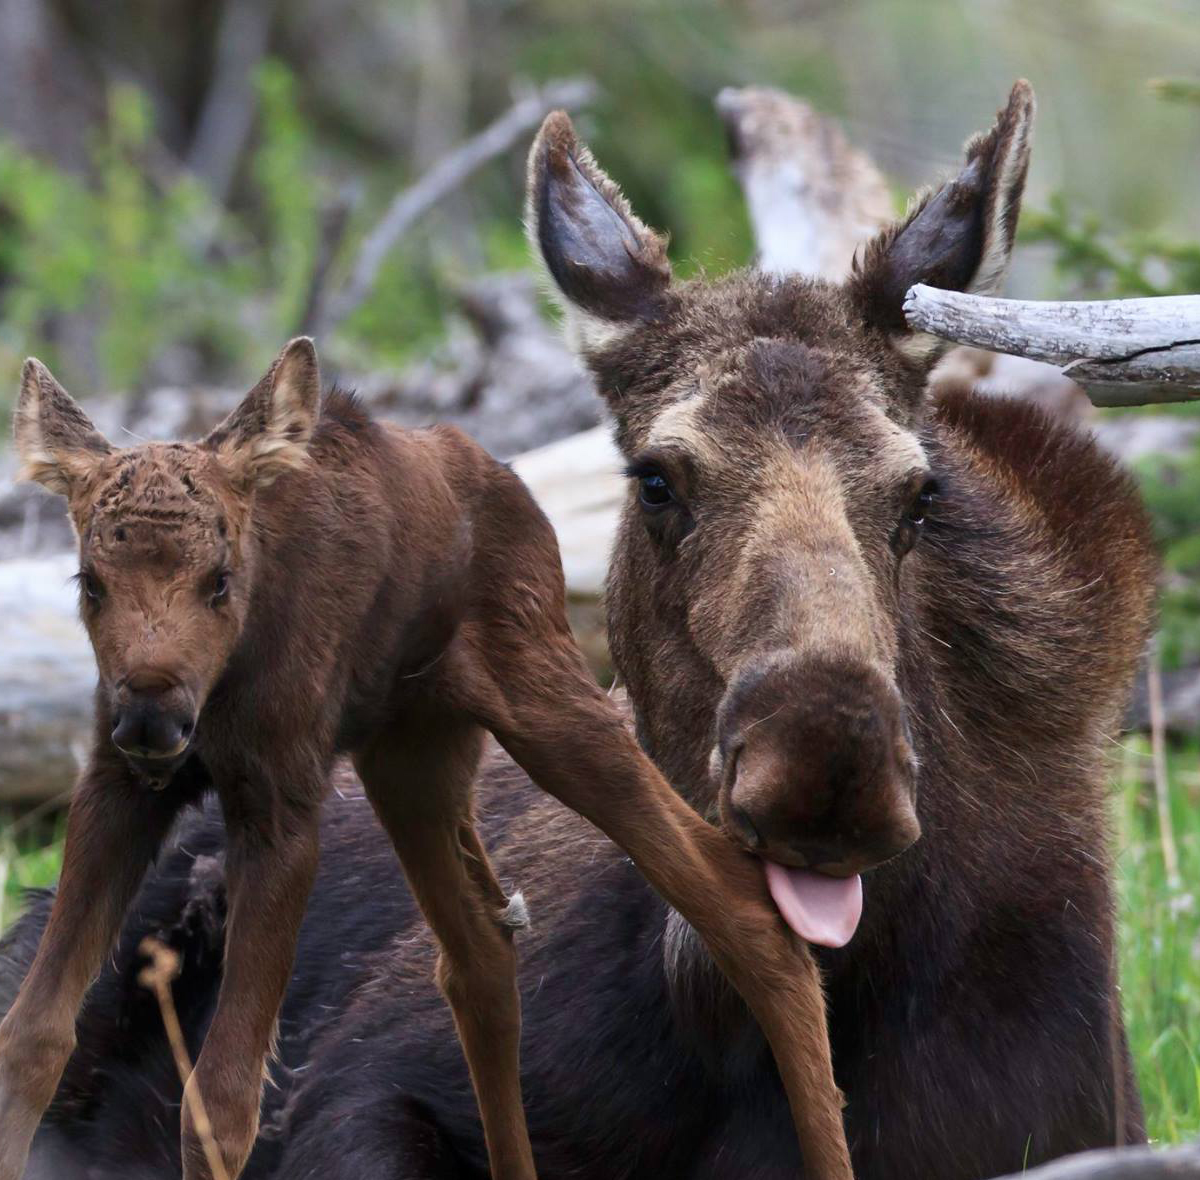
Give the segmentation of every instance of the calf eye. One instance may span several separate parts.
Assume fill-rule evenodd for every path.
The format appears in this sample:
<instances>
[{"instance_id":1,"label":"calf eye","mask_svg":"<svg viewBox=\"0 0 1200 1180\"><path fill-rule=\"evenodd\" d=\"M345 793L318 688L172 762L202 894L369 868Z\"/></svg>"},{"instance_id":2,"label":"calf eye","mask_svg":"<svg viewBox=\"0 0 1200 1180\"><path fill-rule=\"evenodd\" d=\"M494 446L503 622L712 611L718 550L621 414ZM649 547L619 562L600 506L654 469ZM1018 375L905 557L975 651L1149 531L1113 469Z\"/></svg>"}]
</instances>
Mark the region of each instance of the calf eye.
<instances>
[{"instance_id":1,"label":"calf eye","mask_svg":"<svg viewBox=\"0 0 1200 1180\"><path fill-rule=\"evenodd\" d=\"M83 594L88 601L94 603L100 602L104 596L104 588L98 579L88 571L81 571L76 577Z\"/></svg>"}]
</instances>

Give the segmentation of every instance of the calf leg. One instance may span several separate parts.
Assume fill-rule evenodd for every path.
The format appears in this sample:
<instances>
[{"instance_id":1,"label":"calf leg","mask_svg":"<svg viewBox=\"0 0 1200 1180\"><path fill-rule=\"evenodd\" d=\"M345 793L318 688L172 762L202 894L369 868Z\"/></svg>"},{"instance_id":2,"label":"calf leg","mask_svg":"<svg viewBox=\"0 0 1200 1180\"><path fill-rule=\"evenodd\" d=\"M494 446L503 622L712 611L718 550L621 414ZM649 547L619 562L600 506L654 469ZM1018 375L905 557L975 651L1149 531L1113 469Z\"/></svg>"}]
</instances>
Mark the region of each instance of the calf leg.
<instances>
[{"instance_id":1,"label":"calf leg","mask_svg":"<svg viewBox=\"0 0 1200 1180\"><path fill-rule=\"evenodd\" d=\"M225 963L217 1007L195 1070L186 1084L182 1117L182 1146L185 1180L212 1180L194 1119L194 1094L199 1092L228 1176L233 1180L245 1165L257 1134L264 1066L280 1006L292 969L297 937L318 861L318 815L305 807L281 819L268 839L259 829L242 822L231 823L226 864L228 904Z\"/></svg>"},{"instance_id":2,"label":"calf leg","mask_svg":"<svg viewBox=\"0 0 1200 1180\"><path fill-rule=\"evenodd\" d=\"M74 1022L86 992L109 952L131 899L179 808L171 796L138 786L123 769L97 760L76 788L69 811L62 874L51 915L30 970L0 1028L0 1180L21 1180L31 1140L75 1046Z\"/></svg>"},{"instance_id":3,"label":"calf leg","mask_svg":"<svg viewBox=\"0 0 1200 1180\"><path fill-rule=\"evenodd\" d=\"M461 650L460 678L474 715L490 729L535 782L595 824L628 853L649 882L702 936L715 960L746 1001L771 1046L793 1114L809 1180L850 1180L851 1172L841 1112L841 1097L834 1081L819 971L806 945L794 939L770 901L761 866L687 806L638 747L619 712L586 671L559 609L539 620L546 632L530 643L516 627L471 636Z\"/></svg>"},{"instance_id":4,"label":"calf leg","mask_svg":"<svg viewBox=\"0 0 1200 1180\"><path fill-rule=\"evenodd\" d=\"M416 898L441 946L436 979L451 1008L478 1100L493 1180L534 1180L535 1173L521 1098L519 1064L520 1014L512 933L512 907L496 879L474 827L470 799L483 736L476 726L453 722L421 725L410 722L406 729L375 742L355 760L373 805L392 840Z\"/></svg>"}]
</instances>

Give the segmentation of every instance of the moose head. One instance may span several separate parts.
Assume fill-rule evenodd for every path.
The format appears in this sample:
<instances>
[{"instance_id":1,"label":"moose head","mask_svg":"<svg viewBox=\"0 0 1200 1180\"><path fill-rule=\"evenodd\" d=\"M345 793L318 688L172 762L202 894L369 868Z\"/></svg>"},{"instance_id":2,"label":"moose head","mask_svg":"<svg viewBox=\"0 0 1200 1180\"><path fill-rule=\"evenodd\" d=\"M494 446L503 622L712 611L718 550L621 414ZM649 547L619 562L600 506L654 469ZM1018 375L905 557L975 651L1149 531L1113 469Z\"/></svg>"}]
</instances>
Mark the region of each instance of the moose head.
<instances>
[{"instance_id":1,"label":"moose head","mask_svg":"<svg viewBox=\"0 0 1200 1180\"><path fill-rule=\"evenodd\" d=\"M124 450L113 447L39 360L26 360L15 417L15 436L24 476L64 495L78 541L80 608L98 662L100 715L111 728L112 741L144 779L163 785L187 755L201 710L239 641L254 584L256 547L252 522L255 494L286 473L303 466L318 410L320 379L314 344L304 337L291 342L237 408L203 440L193 443L147 443Z\"/></svg>"},{"instance_id":2,"label":"moose head","mask_svg":"<svg viewBox=\"0 0 1200 1180\"><path fill-rule=\"evenodd\" d=\"M1029 84L1018 81L991 131L967 143L965 168L865 246L846 283L745 272L714 280L675 281L663 237L642 223L560 113L548 117L530 155L528 230L565 312L567 332L611 411L631 480L608 590L613 659L633 701L640 737L671 780L766 864L768 880L783 916L811 941L839 944L853 933L862 905L858 874L901 852L917 838L918 767L899 667L903 629L919 624L922 531L938 500L938 473L922 440L925 380L940 347L934 338L909 332L901 309L906 292L915 282L980 293L995 290L1007 270L1027 168L1034 101Z\"/></svg>"}]
</instances>

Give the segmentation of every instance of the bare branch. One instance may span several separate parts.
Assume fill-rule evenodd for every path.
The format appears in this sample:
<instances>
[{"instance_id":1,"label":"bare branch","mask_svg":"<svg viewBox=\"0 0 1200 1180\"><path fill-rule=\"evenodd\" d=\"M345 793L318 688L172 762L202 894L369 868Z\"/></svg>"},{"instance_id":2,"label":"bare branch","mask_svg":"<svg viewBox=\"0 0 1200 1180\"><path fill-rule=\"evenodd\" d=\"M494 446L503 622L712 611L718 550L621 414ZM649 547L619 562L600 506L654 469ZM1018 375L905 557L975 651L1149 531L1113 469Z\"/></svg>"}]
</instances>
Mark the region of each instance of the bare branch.
<instances>
[{"instance_id":1,"label":"bare branch","mask_svg":"<svg viewBox=\"0 0 1200 1180\"><path fill-rule=\"evenodd\" d=\"M387 254L412 224L458 187L483 164L508 150L555 108L574 109L592 102L597 88L589 79L555 81L522 97L494 122L445 156L410 187L398 193L377 225L365 237L347 283L316 312L313 329L322 334L334 329L368 297Z\"/></svg>"},{"instance_id":2,"label":"bare branch","mask_svg":"<svg viewBox=\"0 0 1200 1180\"><path fill-rule=\"evenodd\" d=\"M760 87L725 88L714 102L728 133L732 167L742 187L759 251L758 267L777 274L798 273L837 280L847 277L855 248L884 225L894 214L887 184L870 157L850 145L838 124L784 91Z\"/></svg>"},{"instance_id":3,"label":"bare branch","mask_svg":"<svg viewBox=\"0 0 1200 1180\"><path fill-rule=\"evenodd\" d=\"M942 290L919 284L908 290L904 310L910 326L945 340L1052 363L1083 387L1095 405L1114 406L1186 401L1200 398L1200 295L1096 301L1024 301L1000 299Z\"/></svg>"},{"instance_id":4,"label":"bare branch","mask_svg":"<svg viewBox=\"0 0 1200 1180\"><path fill-rule=\"evenodd\" d=\"M1200 1147L1193 1145L1163 1151L1150 1148L1127 1148L1093 1151L1070 1156L1003 1180L1200 1180Z\"/></svg>"}]
</instances>

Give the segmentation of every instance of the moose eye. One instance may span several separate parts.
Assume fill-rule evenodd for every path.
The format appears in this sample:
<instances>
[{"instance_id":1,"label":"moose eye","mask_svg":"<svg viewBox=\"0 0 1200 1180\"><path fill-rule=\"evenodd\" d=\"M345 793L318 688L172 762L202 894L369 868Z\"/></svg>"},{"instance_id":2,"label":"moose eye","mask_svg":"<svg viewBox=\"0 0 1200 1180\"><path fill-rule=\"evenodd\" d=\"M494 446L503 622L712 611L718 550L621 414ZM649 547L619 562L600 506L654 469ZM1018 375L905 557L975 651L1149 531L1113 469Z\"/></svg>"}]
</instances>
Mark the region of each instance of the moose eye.
<instances>
[{"instance_id":1,"label":"moose eye","mask_svg":"<svg viewBox=\"0 0 1200 1180\"><path fill-rule=\"evenodd\" d=\"M903 517L892 538L892 546L898 557L902 557L911 550L916 543L929 512L938 494L938 488L935 480L926 480L906 510Z\"/></svg>"},{"instance_id":2,"label":"moose eye","mask_svg":"<svg viewBox=\"0 0 1200 1180\"><path fill-rule=\"evenodd\" d=\"M654 463L633 464L627 471L627 475L639 481L639 501L643 508L650 512L660 511L675 501L675 494L669 481L661 469Z\"/></svg>"},{"instance_id":3,"label":"moose eye","mask_svg":"<svg viewBox=\"0 0 1200 1180\"><path fill-rule=\"evenodd\" d=\"M639 498L644 507L651 509L660 509L671 503L674 498L673 492L665 477L658 473L654 473L643 476L640 481Z\"/></svg>"},{"instance_id":4,"label":"moose eye","mask_svg":"<svg viewBox=\"0 0 1200 1180\"><path fill-rule=\"evenodd\" d=\"M927 480L916 497L909 511L907 519L910 524L919 527L923 525L926 517L935 500L938 493L938 486L935 480Z\"/></svg>"},{"instance_id":5,"label":"moose eye","mask_svg":"<svg viewBox=\"0 0 1200 1180\"><path fill-rule=\"evenodd\" d=\"M230 575L228 571L222 570L216 576L213 582L210 598L211 605L218 606L227 599L230 585Z\"/></svg>"}]
</instances>

